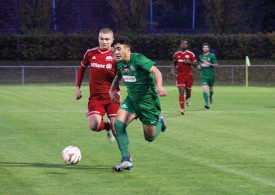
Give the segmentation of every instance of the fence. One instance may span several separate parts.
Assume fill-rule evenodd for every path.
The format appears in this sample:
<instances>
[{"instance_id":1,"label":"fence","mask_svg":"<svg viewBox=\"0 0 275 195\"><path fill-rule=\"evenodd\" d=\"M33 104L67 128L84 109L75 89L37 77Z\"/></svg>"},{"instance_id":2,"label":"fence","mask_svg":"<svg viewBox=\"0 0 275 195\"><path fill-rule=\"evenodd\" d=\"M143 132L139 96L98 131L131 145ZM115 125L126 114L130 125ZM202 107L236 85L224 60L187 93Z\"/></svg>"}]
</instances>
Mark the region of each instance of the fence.
<instances>
[{"instance_id":1,"label":"fence","mask_svg":"<svg viewBox=\"0 0 275 195\"><path fill-rule=\"evenodd\" d=\"M77 74L78 66L0 66L0 84L21 84L50 83L59 83L74 84L76 79ZM245 65L221 65L216 68L216 85L245 85ZM253 65L249 67L249 85L258 86L275 86L275 65ZM175 84L175 78L171 75L170 70L171 66L158 66L159 70L162 72L164 84L173 85ZM199 86L199 70L195 69L193 70L194 80L194 84ZM86 70L84 82L88 82L89 70Z\"/></svg>"}]
</instances>

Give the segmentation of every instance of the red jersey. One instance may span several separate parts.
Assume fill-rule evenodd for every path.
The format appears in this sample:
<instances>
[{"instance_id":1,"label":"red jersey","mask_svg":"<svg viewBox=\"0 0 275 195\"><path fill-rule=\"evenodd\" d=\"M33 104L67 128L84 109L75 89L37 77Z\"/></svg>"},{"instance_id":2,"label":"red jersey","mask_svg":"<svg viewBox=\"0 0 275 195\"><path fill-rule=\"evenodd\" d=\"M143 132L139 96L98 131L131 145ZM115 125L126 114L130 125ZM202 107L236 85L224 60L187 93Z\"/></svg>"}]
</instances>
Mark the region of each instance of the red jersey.
<instances>
[{"instance_id":1,"label":"red jersey","mask_svg":"<svg viewBox=\"0 0 275 195\"><path fill-rule=\"evenodd\" d=\"M184 51L179 51L175 53L173 58L177 63L177 74L192 75L192 70L191 65L183 63L183 60L190 60L191 62L195 62L197 61L194 53L188 50Z\"/></svg>"},{"instance_id":2,"label":"red jersey","mask_svg":"<svg viewBox=\"0 0 275 195\"><path fill-rule=\"evenodd\" d=\"M113 58L113 52L112 48L111 48L107 50L101 50L97 47L92 49L87 50L83 58L80 66L78 72L77 80L76 85L80 87L84 76L85 70L88 66L90 69L90 76L89 80L90 92L90 98L100 99L105 98L110 98L109 96L109 92L112 82L115 77L116 69L116 63L114 59Z\"/></svg>"}]
</instances>

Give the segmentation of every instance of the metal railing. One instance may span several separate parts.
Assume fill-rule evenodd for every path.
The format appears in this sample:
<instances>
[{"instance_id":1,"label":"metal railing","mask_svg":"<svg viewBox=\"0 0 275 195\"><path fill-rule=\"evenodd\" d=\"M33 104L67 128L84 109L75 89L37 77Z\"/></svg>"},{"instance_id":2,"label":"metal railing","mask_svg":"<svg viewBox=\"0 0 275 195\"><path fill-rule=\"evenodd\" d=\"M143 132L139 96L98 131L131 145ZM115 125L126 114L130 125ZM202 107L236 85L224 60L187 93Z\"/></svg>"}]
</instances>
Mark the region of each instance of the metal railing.
<instances>
[{"instance_id":1,"label":"metal railing","mask_svg":"<svg viewBox=\"0 0 275 195\"><path fill-rule=\"evenodd\" d=\"M17 84L21 83L23 85L27 83L75 83L79 66L0 66L0 84ZM245 76L245 65L220 65L216 70L216 83L223 85L239 85L244 84ZM253 65L249 67L249 79L250 83L255 84L273 86L275 85L275 65ZM175 84L175 78L171 75L170 70L171 66L162 65L158 65L159 70L161 71L163 76L164 84ZM194 69L193 73L195 84L199 84L199 70ZM89 73L88 69L84 78L84 82L88 82Z\"/></svg>"}]
</instances>

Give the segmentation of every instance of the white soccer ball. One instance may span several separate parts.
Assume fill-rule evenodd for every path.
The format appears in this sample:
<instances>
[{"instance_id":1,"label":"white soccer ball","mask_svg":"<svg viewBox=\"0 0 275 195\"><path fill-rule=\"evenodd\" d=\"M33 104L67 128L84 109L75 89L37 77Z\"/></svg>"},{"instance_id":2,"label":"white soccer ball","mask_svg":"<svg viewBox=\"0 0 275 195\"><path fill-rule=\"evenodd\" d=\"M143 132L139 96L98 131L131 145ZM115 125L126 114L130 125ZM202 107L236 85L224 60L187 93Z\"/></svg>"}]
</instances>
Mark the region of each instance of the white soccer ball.
<instances>
[{"instance_id":1,"label":"white soccer ball","mask_svg":"<svg viewBox=\"0 0 275 195\"><path fill-rule=\"evenodd\" d=\"M71 145L72 146L68 146L62 151L61 156L63 160L66 164L76 164L80 162L82 155L81 157L81 152L79 148L75 146Z\"/></svg>"}]
</instances>

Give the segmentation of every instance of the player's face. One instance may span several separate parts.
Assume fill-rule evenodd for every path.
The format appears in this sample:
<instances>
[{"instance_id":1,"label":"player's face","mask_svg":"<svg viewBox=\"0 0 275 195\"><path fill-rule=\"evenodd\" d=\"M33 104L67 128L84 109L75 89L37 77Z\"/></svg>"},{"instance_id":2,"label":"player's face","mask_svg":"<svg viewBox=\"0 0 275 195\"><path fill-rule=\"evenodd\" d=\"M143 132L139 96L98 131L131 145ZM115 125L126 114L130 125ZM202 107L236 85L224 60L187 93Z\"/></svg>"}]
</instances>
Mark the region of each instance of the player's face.
<instances>
[{"instance_id":1,"label":"player's face","mask_svg":"<svg viewBox=\"0 0 275 195\"><path fill-rule=\"evenodd\" d=\"M111 46L113 42L114 38L113 39L113 34L111 33L99 33L98 42L99 40L99 48L102 49L109 49Z\"/></svg>"},{"instance_id":2,"label":"player's face","mask_svg":"<svg viewBox=\"0 0 275 195\"><path fill-rule=\"evenodd\" d=\"M187 42L181 42L181 48L184 50L188 49L188 45Z\"/></svg>"},{"instance_id":3,"label":"player's face","mask_svg":"<svg viewBox=\"0 0 275 195\"><path fill-rule=\"evenodd\" d=\"M208 53L209 51L209 46L205 45L204 45L202 49L203 49L203 53Z\"/></svg>"},{"instance_id":4,"label":"player's face","mask_svg":"<svg viewBox=\"0 0 275 195\"><path fill-rule=\"evenodd\" d=\"M125 45L119 44L120 43L114 45L115 52L114 50L115 54L116 61L128 61L130 58L130 48Z\"/></svg>"}]
</instances>

